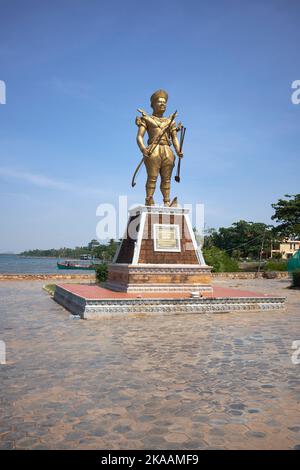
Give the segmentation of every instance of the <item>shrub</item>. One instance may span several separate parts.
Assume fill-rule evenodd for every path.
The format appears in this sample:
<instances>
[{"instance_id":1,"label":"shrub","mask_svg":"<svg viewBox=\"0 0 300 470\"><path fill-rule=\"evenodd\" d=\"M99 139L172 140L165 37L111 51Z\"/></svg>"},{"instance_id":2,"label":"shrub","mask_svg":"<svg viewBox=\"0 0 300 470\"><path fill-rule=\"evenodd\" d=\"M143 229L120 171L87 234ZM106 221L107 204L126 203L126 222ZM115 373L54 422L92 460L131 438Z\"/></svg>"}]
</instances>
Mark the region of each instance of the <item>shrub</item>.
<instances>
[{"instance_id":1,"label":"shrub","mask_svg":"<svg viewBox=\"0 0 300 470\"><path fill-rule=\"evenodd\" d=\"M270 259L272 260L267 261L266 265L265 263L264 270L267 271L287 271L287 261L285 260L276 260Z\"/></svg>"},{"instance_id":2,"label":"shrub","mask_svg":"<svg viewBox=\"0 0 300 470\"><path fill-rule=\"evenodd\" d=\"M238 262L234 259L229 256L225 251L220 249L216 247L212 247L210 248L204 248L203 253L205 260L207 264L213 267L213 272L235 272L239 270Z\"/></svg>"},{"instance_id":3,"label":"shrub","mask_svg":"<svg viewBox=\"0 0 300 470\"><path fill-rule=\"evenodd\" d=\"M99 264L95 265L95 268L96 278L98 282L105 282L107 279L108 272L108 268L106 263L101 263L103 264Z\"/></svg>"},{"instance_id":4,"label":"shrub","mask_svg":"<svg viewBox=\"0 0 300 470\"><path fill-rule=\"evenodd\" d=\"M300 288L300 270L296 270L292 272L292 287L296 287Z\"/></svg>"}]
</instances>

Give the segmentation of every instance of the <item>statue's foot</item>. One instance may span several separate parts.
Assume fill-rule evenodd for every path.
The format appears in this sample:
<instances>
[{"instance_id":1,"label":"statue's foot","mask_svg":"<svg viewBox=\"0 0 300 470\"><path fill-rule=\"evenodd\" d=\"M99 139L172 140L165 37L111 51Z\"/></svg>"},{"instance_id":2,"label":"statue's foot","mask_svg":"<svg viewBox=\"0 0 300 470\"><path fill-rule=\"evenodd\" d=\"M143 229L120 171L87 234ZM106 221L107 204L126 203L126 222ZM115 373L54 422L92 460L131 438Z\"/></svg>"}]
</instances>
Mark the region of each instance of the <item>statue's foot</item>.
<instances>
[{"instance_id":1,"label":"statue's foot","mask_svg":"<svg viewBox=\"0 0 300 470\"><path fill-rule=\"evenodd\" d=\"M145 199L145 205L147 206L151 206L155 204L154 201L153 197L149 197Z\"/></svg>"},{"instance_id":2,"label":"statue's foot","mask_svg":"<svg viewBox=\"0 0 300 470\"><path fill-rule=\"evenodd\" d=\"M174 197L172 201L170 203L170 200L165 200L164 202L164 206L169 207L177 207L177 197Z\"/></svg>"}]
</instances>

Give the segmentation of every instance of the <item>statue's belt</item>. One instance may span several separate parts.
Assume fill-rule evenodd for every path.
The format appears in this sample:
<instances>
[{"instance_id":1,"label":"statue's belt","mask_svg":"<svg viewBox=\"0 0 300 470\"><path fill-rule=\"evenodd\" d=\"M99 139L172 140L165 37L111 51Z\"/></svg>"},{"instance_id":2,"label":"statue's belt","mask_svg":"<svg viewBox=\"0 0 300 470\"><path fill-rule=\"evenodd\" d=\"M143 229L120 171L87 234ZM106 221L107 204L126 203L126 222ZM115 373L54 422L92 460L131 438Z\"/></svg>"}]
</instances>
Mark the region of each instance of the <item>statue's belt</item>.
<instances>
[{"instance_id":1,"label":"statue's belt","mask_svg":"<svg viewBox=\"0 0 300 470\"><path fill-rule=\"evenodd\" d=\"M156 145L158 146L171 146L171 143L169 142L161 142ZM151 144L153 143L148 141L148 146L153 145Z\"/></svg>"}]
</instances>

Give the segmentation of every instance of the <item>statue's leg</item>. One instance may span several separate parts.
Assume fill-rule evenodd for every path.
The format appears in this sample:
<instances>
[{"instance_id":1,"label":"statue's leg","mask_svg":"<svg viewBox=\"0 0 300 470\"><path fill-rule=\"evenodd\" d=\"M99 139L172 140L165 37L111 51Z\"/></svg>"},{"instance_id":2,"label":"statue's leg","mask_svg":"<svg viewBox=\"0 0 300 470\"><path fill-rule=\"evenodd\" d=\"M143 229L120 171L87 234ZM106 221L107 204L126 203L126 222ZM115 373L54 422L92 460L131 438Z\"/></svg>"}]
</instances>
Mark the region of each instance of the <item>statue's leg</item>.
<instances>
[{"instance_id":1,"label":"statue's leg","mask_svg":"<svg viewBox=\"0 0 300 470\"><path fill-rule=\"evenodd\" d=\"M174 166L174 162L175 158L173 153L169 146L166 145L161 148L162 154L162 160L160 172L161 178L161 183L160 187L163 197L164 205L169 206L170 204L170 195L171 179L172 173Z\"/></svg>"},{"instance_id":2,"label":"statue's leg","mask_svg":"<svg viewBox=\"0 0 300 470\"><path fill-rule=\"evenodd\" d=\"M153 197L156 187L156 183L160 168L160 160L158 152L154 151L152 155L149 157L145 159L145 164L147 172L146 190L146 194L145 205L154 205L154 201Z\"/></svg>"}]
</instances>

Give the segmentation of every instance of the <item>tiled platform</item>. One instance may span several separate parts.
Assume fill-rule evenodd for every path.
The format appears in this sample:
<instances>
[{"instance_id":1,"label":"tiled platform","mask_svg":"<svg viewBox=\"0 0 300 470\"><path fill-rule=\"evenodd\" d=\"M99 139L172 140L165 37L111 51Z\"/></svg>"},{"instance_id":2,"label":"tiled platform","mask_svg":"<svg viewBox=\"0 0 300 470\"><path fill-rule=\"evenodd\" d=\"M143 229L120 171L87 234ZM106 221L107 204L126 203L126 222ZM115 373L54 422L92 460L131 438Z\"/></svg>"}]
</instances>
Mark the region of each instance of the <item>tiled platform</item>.
<instances>
[{"instance_id":1,"label":"tiled platform","mask_svg":"<svg viewBox=\"0 0 300 470\"><path fill-rule=\"evenodd\" d=\"M193 297L190 292L159 292L131 293L117 292L95 285L71 284L60 284L56 286L54 299L74 314L79 315L85 319L98 319L121 315L132 316L150 314L158 314L211 313L220 313L244 310L249 311L285 309L285 298L274 295L268 295L244 290L214 287L212 294L207 293L200 297Z\"/></svg>"}]
</instances>

